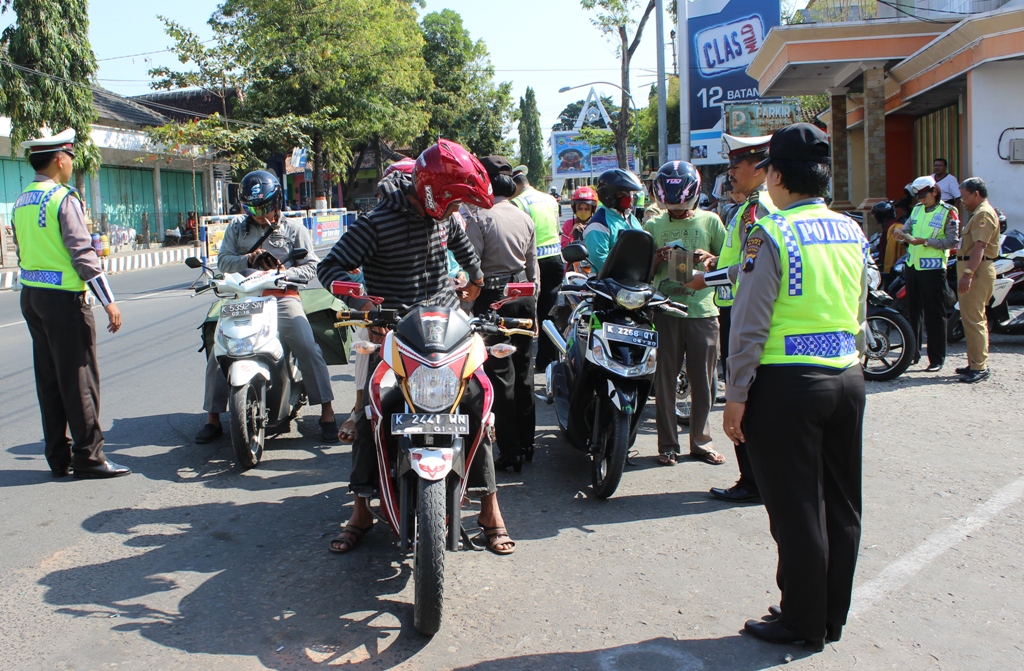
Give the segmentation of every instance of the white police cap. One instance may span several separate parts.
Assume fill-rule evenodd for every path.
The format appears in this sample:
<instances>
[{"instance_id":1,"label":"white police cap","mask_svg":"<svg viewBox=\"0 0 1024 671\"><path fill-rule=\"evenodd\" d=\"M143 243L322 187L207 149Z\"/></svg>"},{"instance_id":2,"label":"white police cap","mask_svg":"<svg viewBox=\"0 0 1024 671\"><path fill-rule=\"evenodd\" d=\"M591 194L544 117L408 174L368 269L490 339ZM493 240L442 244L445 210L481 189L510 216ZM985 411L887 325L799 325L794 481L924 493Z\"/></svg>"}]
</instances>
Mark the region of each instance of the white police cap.
<instances>
[{"instance_id":1,"label":"white police cap","mask_svg":"<svg viewBox=\"0 0 1024 671\"><path fill-rule=\"evenodd\" d=\"M28 150L32 153L40 153L58 151L73 151L76 134L74 128L68 128L60 133L44 138L22 142L20 146L24 150Z\"/></svg>"}]
</instances>

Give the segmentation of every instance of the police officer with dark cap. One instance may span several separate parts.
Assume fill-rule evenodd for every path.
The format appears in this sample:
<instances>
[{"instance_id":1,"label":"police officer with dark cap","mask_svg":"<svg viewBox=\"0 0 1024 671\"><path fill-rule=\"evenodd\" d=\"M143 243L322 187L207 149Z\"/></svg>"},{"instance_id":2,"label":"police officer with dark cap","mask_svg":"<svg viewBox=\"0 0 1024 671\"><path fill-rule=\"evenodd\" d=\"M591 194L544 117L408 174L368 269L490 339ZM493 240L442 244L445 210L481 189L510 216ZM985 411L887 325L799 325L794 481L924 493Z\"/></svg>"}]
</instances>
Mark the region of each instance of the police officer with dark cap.
<instances>
[{"instance_id":1,"label":"police officer with dark cap","mask_svg":"<svg viewBox=\"0 0 1024 671\"><path fill-rule=\"evenodd\" d=\"M463 204L466 233L480 259L480 266L484 276L484 284L473 306L474 315L488 312L492 303L503 299L505 287L510 283L530 282L537 286L540 280L537 256L534 219L509 201L516 189L510 163L503 156L488 156L481 159L494 191L494 206L489 209ZM516 347L515 353L503 358L489 356L483 366L494 390L495 431L500 454L495 460L495 469L505 470L510 467L519 473L523 462L533 454L536 420L533 387L532 337L524 335L515 335L508 338L501 336L488 336L488 346L506 340ZM536 319L537 301L535 296L519 298L503 306L498 313L505 317Z\"/></svg>"},{"instance_id":2,"label":"police officer with dark cap","mask_svg":"<svg viewBox=\"0 0 1024 671\"><path fill-rule=\"evenodd\" d=\"M830 181L830 148L824 132L809 124L796 124L775 132L770 143L766 183L777 212L757 221L747 238L733 310L723 423L726 434L737 444L744 441L779 552L777 579L781 592L780 606L771 608L769 620L748 620L745 631L767 642L787 644L801 643L813 650L823 650L824 641L837 641L846 622L860 540L862 449L865 390L860 358L864 345L863 325L866 313L868 245L860 227L847 217L828 209L824 200Z\"/></svg>"},{"instance_id":3,"label":"police officer with dark cap","mask_svg":"<svg viewBox=\"0 0 1024 671\"><path fill-rule=\"evenodd\" d=\"M91 242L81 198L74 189L66 185L73 173L75 130L69 129L51 137L22 143L36 176L15 202L13 216L15 241L20 270L21 308L33 342L33 355L37 392L42 418L46 458L54 478L64 477L73 470L75 478L108 478L130 474L130 469L106 460L103 451L104 437L99 423L100 386L96 348L95 323L91 307L86 300L87 287L106 312L109 332L115 333L121 328L121 315Z\"/></svg>"}]
</instances>

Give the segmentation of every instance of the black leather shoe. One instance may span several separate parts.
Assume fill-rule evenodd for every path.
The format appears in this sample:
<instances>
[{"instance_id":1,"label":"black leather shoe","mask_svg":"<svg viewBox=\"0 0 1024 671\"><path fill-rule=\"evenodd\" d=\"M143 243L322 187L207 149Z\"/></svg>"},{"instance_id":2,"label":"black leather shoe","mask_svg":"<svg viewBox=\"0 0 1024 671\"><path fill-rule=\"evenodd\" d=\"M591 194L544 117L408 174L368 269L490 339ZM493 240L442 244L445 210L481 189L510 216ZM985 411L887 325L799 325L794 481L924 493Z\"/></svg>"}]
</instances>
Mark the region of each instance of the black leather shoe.
<instances>
[{"instance_id":1,"label":"black leather shoe","mask_svg":"<svg viewBox=\"0 0 1024 671\"><path fill-rule=\"evenodd\" d=\"M74 477L79 479L86 478L111 478L123 476L132 473L131 469L119 465L108 460L100 465L81 468L76 466L74 469Z\"/></svg>"},{"instance_id":2,"label":"black leather shoe","mask_svg":"<svg viewBox=\"0 0 1024 671\"><path fill-rule=\"evenodd\" d=\"M743 627L745 631L755 637L766 642L777 644L786 644L801 645L807 649L818 653L824 649L824 639L807 639L786 628L781 622L775 620L768 622L756 620L748 620Z\"/></svg>"},{"instance_id":3,"label":"black leather shoe","mask_svg":"<svg viewBox=\"0 0 1024 671\"><path fill-rule=\"evenodd\" d=\"M729 488L711 488L710 492L712 496L718 499L732 503L745 502L753 502L760 503L761 501L759 493L755 491L753 492L737 484Z\"/></svg>"},{"instance_id":4,"label":"black leather shoe","mask_svg":"<svg viewBox=\"0 0 1024 671\"><path fill-rule=\"evenodd\" d=\"M514 456L501 456L495 460L495 470L507 471L508 468L512 468L517 474L521 472L525 460L525 456L521 454Z\"/></svg>"},{"instance_id":5,"label":"black leather shoe","mask_svg":"<svg viewBox=\"0 0 1024 671\"><path fill-rule=\"evenodd\" d=\"M826 627L825 642L836 642L841 639L842 631L842 625L833 625L826 622ZM772 605L768 607L769 615L763 619L770 621L781 618L781 608L777 605Z\"/></svg>"},{"instance_id":6,"label":"black leather shoe","mask_svg":"<svg viewBox=\"0 0 1024 671\"><path fill-rule=\"evenodd\" d=\"M339 442L339 429L336 419L329 422L318 422L321 430L321 441L325 443L335 443Z\"/></svg>"},{"instance_id":7,"label":"black leather shoe","mask_svg":"<svg viewBox=\"0 0 1024 671\"><path fill-rule=\"evenodd\" d=\"M990 378L990 370L986 368L982 370L970 370L959 378L959 381L965 383L975 383Z\"/></svg>"},{"instance_id":8,"label":"black leather shoe","mask_svg":"<svg viewBox=\"0 0 1024 671\"><path fill-rule=\"evenodd\" d=\"M52 468L51 473L53 478L60 478L65 477L70 474L70 466L66 466L62 468Z\"/></svg>"},{"instance_id":9,"label":"black leather shoe","mask_svg":"<svg viewBox=\"0 0 1024 671\"><path fill-rule=\"evenodd\" d=\"M223 430L222 426L206 423L196 435L193 441L198 444L206 444L211 442L217 438L223 435Z\"/></svg>"},{"instance_id":10,"label":"black leather shoe","mask_svg":"<svg viewBox=\"0 0 1024 671\"><path fill-rule=\"evenodd\" d=\"M969 366L965 366L963 367L955 368L954 372L958 375L962 375L961 376L966 374L971 370Z\"/></svg>"},{"instance_id":11,"label":"black leather shoe","mask_svg":"<svg viewBox=\"0 0 1024 671\"><path fill-rule=\"evenodd\" d=\"M941 371L943 367L943 363L930 363L925 370L925 372L937 372Z\"/></svg>"}]
</instances>

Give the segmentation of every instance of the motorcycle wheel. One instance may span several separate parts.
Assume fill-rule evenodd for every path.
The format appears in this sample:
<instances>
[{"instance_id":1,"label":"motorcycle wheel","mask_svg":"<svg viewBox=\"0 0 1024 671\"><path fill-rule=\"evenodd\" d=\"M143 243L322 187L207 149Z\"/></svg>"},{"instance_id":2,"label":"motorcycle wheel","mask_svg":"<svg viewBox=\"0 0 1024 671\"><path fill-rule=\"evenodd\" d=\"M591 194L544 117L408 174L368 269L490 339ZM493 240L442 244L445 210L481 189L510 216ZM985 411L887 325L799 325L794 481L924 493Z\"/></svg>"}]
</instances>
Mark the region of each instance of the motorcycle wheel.
<instances>
[{"instance_id":1,"label":"motorcycle wheel","mask_svg":"<svg viewBox=\"0 0 1024 671\"><path fill-rule=\"evenodd\" d=\"M600 434L602 441L592 455L592 472L594 493L598 498L607 499L614 493L620 481L625 465L628 449L630 426L629 416L610 405L601 413L609 418Z\"/></svg>"},{"instance_id":2,"label":"motorcycle wheel","mask_svg":"<svg viewBox=\"0 0 1024 671\"><path fill-rule=\"evenodd\" d=\"M254 467L260 462L264 447L265 431L258 420L263 414L261 403L262 390L266 381L258 375L244 385L231 388L229 399L229 417L232 446L239 464L246 469Z\"/></svg>"},{"instance_id":3,"label":"motorcycle wheel","mask_svg":"<svg viewBox=\"0 0 1024 671\"><path fill-rule=\"evenodd\" d=\"M417 518L417 534L414 555L414 625L417 632L425 636L432 636L440 629L443 601L444 573L444 558L447 535L446 524L446 480L432 481L419 479Z\"/></svg>"},{"instance_id":4,"label":"motorcycle wheel","mask_svg":"<svg viewBox=\"0 0 1024 671\"><path fill-rule=\"evenodd\" d=\"M862 358L862 362L865 381L888 381L894 379L906 371L911 364L916 346L916 340L912 333L911 326L904 316L895 312L883 312L868 316L867 320L868 328L871 328L875 341L875 347L869 349Z\"/></svg>"},{"instance_id":5,"label":"motorcycle wheel","mask_svg":"<svg viewBox=\"0 0 1024 671\"><path fill-rule=\"evenodd\" d=\"M691 409L690 388L685 370L685 359L678 376L675 403L675 410L676 420L679 425L688 426L690 422Z\"/></svg>"},{"instance_id":6,"label":"motorcycle wheel","mask_svg":"<svg viewBox=\"0 0 1024 671\"><path fill-rule=\"evenodd\" d=\"M946 337L948 343L956 343L961 341L965 338L965 334L960 312L959 310L954 310L947 319L947 328Z\"/></svg>"}]
</instances>

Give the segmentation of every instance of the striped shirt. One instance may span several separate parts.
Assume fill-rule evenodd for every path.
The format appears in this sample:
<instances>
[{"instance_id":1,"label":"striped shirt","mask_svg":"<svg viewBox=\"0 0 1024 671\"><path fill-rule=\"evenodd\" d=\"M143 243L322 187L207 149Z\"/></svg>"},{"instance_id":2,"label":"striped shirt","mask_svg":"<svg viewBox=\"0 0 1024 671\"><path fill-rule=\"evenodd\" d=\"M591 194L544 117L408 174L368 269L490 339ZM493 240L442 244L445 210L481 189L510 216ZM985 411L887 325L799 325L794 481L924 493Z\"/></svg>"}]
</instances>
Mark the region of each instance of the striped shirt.
<instances>
[{"instance_id":1,"label":"striped shirt","mask_svg":"<svg viewBox=\"0 0 1024 671\"><path fill-rule=\"evenodd\" d=\"M464 231L454 218L439 222L418 215L412 208L405 194L412 186L411 178L399 172L394 172L379 183L380 201L376 207L359 217L320 263L317 269L317 276L323 286L329 288L333 281L350 279L349 271L362 267L367 294L384 298L383 308L406 311L418 303L431 299L431 303L447 307L458 307L459 302L449 279L447 253L449 249L472 280L482 278L479 259Z\"/></svg>"}]
</instances>

